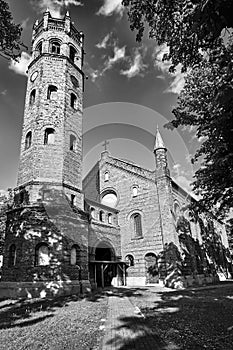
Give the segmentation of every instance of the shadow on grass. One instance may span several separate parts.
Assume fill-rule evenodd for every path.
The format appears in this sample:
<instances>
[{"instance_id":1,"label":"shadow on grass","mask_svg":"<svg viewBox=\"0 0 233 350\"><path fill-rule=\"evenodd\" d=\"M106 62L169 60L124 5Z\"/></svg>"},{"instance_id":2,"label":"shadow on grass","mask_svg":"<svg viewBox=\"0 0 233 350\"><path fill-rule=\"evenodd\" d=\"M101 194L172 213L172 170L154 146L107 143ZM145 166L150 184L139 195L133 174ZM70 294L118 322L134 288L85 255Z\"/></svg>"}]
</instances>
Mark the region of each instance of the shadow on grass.
<instances>
[{"instance_id":1,"label":"shadow on grass","mask_svg":"<svg viewBox=\"0 0 233 350\"><path fill-rule=\"evenodd\" d=\"M109 346L113 344L117 344L117 350L140 349L148 348L158 350L199 350L203 349L210 350L224 350L233 349L233 285L226 285L219 288L214 286L209 288L172 291L163 291L159 290L154 287L140 290L140 298L137 297L137 291L135 288L130 296L130 291L119 291L126 296L128 293L129 298L134 305L139 307L145 318L139 318L136 316L120 318L115 330L115 336L108 341Z\"/></svg>"}]
</instances>

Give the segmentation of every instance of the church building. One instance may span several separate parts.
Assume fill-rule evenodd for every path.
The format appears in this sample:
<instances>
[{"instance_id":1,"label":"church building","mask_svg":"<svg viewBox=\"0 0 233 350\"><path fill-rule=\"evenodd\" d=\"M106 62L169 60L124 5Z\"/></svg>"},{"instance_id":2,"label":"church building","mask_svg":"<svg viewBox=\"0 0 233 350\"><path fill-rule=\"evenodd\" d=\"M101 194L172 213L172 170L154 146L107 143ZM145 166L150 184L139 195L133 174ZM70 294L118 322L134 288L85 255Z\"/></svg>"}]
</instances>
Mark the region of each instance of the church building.
<instances>
[{"instance_id":1,"label":"church building","mask_svg":"<svg viewBox=\"0 0 233 350\"><path fill-rule=\"evenodd\" d=\"M159 130L156 131L154 150L155 165L153 171L145 169L129 161L114 158L106 148L90 172L82 180L82 132L84 81L85 75L83 71L84 49L84 34L75 28L68 13L61 19L53 18L47 10L40 21L34 24L32 38L32 60L28 68L28 76L17 186L14 190L8 205L3 256L2 277L0 283L0 296L25 297L51 296L87 292L97 287L113 286L143 286L157 283L175 288L180 288L195 284L211 283L229 277L230 265L227 237L224 226L208 213L197 215L189 209L189 203L195 203L194 199L171 178L167 159L167 150Z\"/></svg>"}]
</instances>

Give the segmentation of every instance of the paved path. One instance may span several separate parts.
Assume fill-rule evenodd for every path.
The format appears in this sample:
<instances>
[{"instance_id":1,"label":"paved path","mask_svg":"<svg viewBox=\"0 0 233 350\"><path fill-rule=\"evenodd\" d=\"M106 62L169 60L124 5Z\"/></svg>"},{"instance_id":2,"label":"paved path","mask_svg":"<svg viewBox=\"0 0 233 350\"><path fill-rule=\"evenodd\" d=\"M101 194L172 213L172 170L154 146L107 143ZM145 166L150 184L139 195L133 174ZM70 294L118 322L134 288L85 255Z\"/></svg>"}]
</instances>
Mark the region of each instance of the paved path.
<instances>
[{"instance_id":1,"label":"paved path","mask_svg":"<svg viewBox=\"0 0 233 350\"><path fill-rule=\"evenodd\" d=\"M122 294L114 292L111 296L109 292L108 309L108 313L105 326L106 328L102 350L159 350L166 349L165 345L158 336L151 331L146 324L146 320L137 307L133 306L128 297L127 297Z\"/></svg>"}]
</instances>

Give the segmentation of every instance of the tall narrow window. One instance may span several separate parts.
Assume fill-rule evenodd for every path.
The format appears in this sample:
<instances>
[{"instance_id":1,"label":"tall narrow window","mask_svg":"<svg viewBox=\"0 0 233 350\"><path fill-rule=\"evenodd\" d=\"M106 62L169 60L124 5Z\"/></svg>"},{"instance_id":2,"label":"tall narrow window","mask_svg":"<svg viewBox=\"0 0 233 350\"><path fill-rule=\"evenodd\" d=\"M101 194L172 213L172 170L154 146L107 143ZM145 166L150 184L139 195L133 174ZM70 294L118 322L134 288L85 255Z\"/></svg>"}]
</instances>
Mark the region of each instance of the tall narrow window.
<instances>
[{"instance_id":1,"label":"tall narrow window","mask_svg":"<svg viewBox=\"0 0 233 350\"><path fill-rule=\"evenodd\" d=\"M75 109L77 108L77 98L75 94L73 93L71 93L70 102L71 107Z\"/></svg>"},{"instance_id":2,"label":"tall narrow window","mask_svg":"<svg viewBox=\"0 0 233 350\"><path fill-rule=\"evenodd\" d=\"M70 150L72 151L76 151L76 147L77 143L76 137L74 135L70 135Z\"/></svg>"},{"instance_id":3,"label":"tall narrow window","mask_svg":"<svg viewBox=\"0 0 233 350\"><path fill-rule=\"evenodd\" d=\"M133 224L134 228L134 237L139 238L137 237L142 237L142 230L141 215L138 213L136 213L132 215Z\"/></svg>"},{"instance_id":4,"label":"tall narrow window","mask_svg":"<svg viewBox=\"0 0 233 350\"><path fill-rule=\"evenodd\" d=\"M75 195L73 194L71 194L71 205L74 206L75 204Z\"/></svg>"},{"instance_id":5,"label":"tall narrow window","mask_svg":"<svg viewBox=\"0 0 233 350\"><path fill-rule=\"evenodd\" d=\"M104 181L107 181L105 182L109 181L109 172L107 172L109 171L105 172L104 177Z\"/></svg>"},{"instance_id":6,"label":"tall narrow window","mask_svg":"<svg viewBox=\"0 0 233 350\"><path fill-rule=\"evenodd\" d=\"M104 212L101 210L99 213L99 219L102 223L104 220Z\"/></svg>"},{"instance_id":7,"label":"tall narrow window","mask_svg":"<svg viewBox=\"0 0 233 350\"><path fill-rule=\"evenodd\" d=\"M37 244L35 251L35 266L44 266L49 265L50 261L49 252L49 248L47 244L46 243L42 243L38 245Z\"/></svg>"},{"instance_id":8,"label":"tall narrow window","mask_svg":"<svg viewBox=\"0 0 233 350\"><path fill-rule=\"evenodd\" d=\"M136 186L134 186L132 190L133 194L132 192L134 198L135 197L138 195L138 187Z\"/></svg>"},{"instance_id":9,"label":"tall narrow window","mask_svg":"<svg viewBox=\"0 0 233 350\"><path fill-rule=\"evenodd\" d=\"M60 54L60 43L56 41L53 41L51 44L51 53L58 54Z\"/></svg>"},{"instance_id":10,"label":"tall narrow window","mask_svg":"<svg viewBox=\"0 0 233 350\"><path fill-rule=\"evenodd\" d=\"M91 208L91 217L94 218L95 218L95 208Z\"/></svg>"},{"instance_id":11,"label":"tall narrow window","mask_svg":"<svg viewBox=\"0 0 233 350\"><path fill-rule=\"evenodd\" d=\"M108 223L111 224L112 224L112 214L110 212L108 215Z\"/></svg>"},{"instance_id":12,"label":"tall narrow window","mask_svg":"<svg viewBox=\"0 0 233 350\"><path fill-rule=\"evenodd\" d=\"M42 54L42 41L40 41L36 47L36 52L37 56L38 56Z\"/></svg>"},{"instance_id":13,"label":"tall narrow window","mask_svg":"<svg viewBox=\"0 0 233 350\"><path fill-rule=\"evenodd\" d=\"M47 128L45 131L44 139L44 143L45 145L48 144L54 144L55 140L55 130L51 128Z\"/></svg>"},{"instance_id":14,"label":"tall narrow window","mask_svg":"<svg viewBox=\"0 0 233 350\"><path fill-rule=\"evenodd\" d=\"M29 104L31 105L34 104L36 95L36 89L33 89L30 94Z\"/></svg>"},{"instance_id":15,"label":"tall narrow window","mask_svg":"<svg viewBox=\"0 0 233 350\"><path fill-rule=\"evenodd\" d=\"M71 46L70 45L70 48L69 57L72 62L76 61L75 60L76 50Z\"/></svg>"},{"instance_id":16,"label":"tall narrow window","mask_svg":"<svg viewBox=\"0 0 233 350\"><path fill-rule=\"evenodd\" d=\"M32 136L32 132L30 131L26 134L25 143L25 150L29 149L31 146Z\"/></svg>"},{"instance_id":17,"label":"tall narrow window","mask_svg":"<svg viewBox=\"0 0 233 350\"><path fill-rule=\"evenodd\" d=\"M56 100L57 98L57 93L58 89L57 87L53 85L49 85L47 93L47 99L52 100Z\"/></svg>"},{"instance_id":18,"label":"tall narrow window","mask_svg":"<svg viewBox=\"0 0 233 350\"><path fill-rule=\"evenodd\" d=\"M16 262L16 248L15 244L12 244L9 248L9 267L15 266Z\"/></svg>"},{"instance_id":19,"label":"tall narrow window","mask_svg":"<svg viewBox=\"0 0 233 350\"><path fill-rule=\"evenodd\" d=\"M77 245L73 245L75 246L72 246L70 253L70 264L73 265L77 265L79 263L80 257L80 249Z\"/></svg>"}]
</instances>

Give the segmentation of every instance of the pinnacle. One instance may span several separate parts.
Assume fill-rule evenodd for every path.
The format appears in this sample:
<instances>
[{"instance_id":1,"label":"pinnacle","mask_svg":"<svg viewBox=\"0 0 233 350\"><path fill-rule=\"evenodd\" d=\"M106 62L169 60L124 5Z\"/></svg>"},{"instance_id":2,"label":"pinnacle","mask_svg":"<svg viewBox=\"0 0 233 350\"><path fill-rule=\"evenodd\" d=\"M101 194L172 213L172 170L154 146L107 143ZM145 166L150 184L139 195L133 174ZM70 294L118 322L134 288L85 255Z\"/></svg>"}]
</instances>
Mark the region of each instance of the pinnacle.
<instances>
[{"instance_id":1,"label":"pinnacle","mask_svg":"<svg viewBox=\"0 0 233 350\"><path fill-rule=\"evenodd\" d=\"M160 149L161 148L166 149L166 148L163 141L162 137L159 130L158 125L157 127L156 136L155 141L154 150Z\"/></svg>"}]
</instances>

